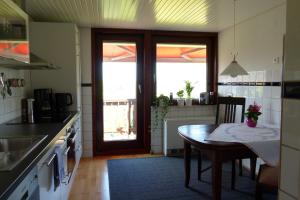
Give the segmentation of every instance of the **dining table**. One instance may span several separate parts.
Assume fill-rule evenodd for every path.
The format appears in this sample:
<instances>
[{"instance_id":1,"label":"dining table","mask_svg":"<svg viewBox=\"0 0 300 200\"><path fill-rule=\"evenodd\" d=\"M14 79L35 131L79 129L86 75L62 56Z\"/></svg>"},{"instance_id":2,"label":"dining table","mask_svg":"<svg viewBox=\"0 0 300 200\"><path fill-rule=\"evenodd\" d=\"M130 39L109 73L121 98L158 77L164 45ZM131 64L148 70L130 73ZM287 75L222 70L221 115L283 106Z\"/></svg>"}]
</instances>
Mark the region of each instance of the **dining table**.
<instances>
[{"instance_id":1,"label":"dining table","mask_svg":"<svg viewBox=\"0 0 300 200\"><path fill-rule=\"evenodd\" d=\"M224 162L231 161L237 159L241 159L250 158L251 171L251 175L252 179L255 179L256 167L256 163L257 155L250 148L245 145L241 143L231 142L211 141L207 140L210 134L214 132L218 125L185 125L178 127L178 134L183 138L184 144L184 153L185 183L185 187L189 187L190 175L192 146L207 156L207 158L211 160L212 168L212 200L221 200L222 174L222 165Z\"/></svg>"}]
</instances>

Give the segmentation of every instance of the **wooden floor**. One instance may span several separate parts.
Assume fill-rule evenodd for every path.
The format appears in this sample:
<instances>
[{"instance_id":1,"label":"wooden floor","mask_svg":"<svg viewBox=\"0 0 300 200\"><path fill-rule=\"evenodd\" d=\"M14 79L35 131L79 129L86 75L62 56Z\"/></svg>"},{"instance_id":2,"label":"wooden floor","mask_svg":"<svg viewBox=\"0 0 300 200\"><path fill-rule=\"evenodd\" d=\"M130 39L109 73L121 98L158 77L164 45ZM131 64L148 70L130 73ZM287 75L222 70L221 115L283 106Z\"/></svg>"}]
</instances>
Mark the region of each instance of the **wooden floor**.
<instances>
[{"instance_id":1,"label":"wooden floor","mask_svg":"<svg viewBox=\"0 0 300 200\"><path fill-rule=\"evenodd\" d=\"M105 156L90 158L82 158L80 162L74 182L70 193L69 200L110 200L109 191L109 185L107 165L107 160L114 159L128 158L147 157L152 157L158 155L142 154L137 155L115 156Z\"/></svg>"}]
</instances>

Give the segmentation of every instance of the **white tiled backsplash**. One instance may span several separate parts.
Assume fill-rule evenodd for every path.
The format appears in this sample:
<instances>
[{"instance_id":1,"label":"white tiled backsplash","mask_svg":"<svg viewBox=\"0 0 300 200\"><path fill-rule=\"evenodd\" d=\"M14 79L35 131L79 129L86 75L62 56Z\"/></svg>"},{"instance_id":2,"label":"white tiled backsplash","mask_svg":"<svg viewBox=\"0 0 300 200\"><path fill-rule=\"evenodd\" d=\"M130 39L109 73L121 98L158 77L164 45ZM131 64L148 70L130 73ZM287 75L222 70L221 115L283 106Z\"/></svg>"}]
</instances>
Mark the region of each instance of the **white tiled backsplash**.
<instances>
[{"instance_id":1,"label":"white tiled backsplash","mask_svg":"<svg viewBox=\"0 0 300 200\"><path fill-rule=\"evenodd\" d=\"M256 103L262 106L261 110L262 114L259 118L259 122L263 123L274 124L280 127L281 119L281 86L255 86L225 85L218 85L218 92L220 96L225 96L242 97L246 97L246 109L251 104ZM261 73L262 74L266 75L260 71L251 71L248 76L243 76L240 78L227 78L226 80L222 77L220 77L220 82L264 82L264 78L261 77ZM281 82L281 80L276 80L275 82Z\"/></svg>"},{"instance_id":2,"label":"white tiled backsplash","mask_svg":"<svg viewBox=\"0 0 300 200\"><path fill-rule=\"evenodd\" d=\"M21 115L21 99L27 97L29 92L30 92L30 71L16 70L4 68L0 68L0 73L4 73L7 79L12 78L20 78L25 79L25 87L15 87L11 88L12 90L12 96L6 95L6 99L1 96L0 97L0 124L4 123Z\"/></svg>"}]
</instances>

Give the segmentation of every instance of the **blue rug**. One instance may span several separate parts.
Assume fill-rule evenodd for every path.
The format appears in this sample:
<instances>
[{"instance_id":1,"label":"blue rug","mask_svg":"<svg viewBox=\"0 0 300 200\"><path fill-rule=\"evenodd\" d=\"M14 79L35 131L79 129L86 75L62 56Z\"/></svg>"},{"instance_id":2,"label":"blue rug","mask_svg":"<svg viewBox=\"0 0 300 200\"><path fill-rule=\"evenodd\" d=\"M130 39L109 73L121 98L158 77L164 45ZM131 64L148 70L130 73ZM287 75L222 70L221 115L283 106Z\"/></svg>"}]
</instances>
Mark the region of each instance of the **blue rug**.
<instances>
[{"instance_id":1,"label":"blue rug","mask_svg":"<svg viewBox=\"0 0 300 200\"><path fill-rule=\"evenodd\" d=\"M184 188L184 162L182 158L166 157L157 157L155 158L120 159L108 160L108 169L110 192L110 199L113 200L206 200L211 199L211 170L204 172L202 177L202 181L197 181L197 164L196 160L192 160L191 172L190 188ZM230 190L231 176L231 166L229 163L223 165L222 199L231 200L253 200L255 191L255 182L250 179L249 176L236 176L236 190ZM263 197L267 200L275 200L277 196L269 194ZM209 166L209 161L205 162L203 167Z\"/></svg>"}]
</instances>

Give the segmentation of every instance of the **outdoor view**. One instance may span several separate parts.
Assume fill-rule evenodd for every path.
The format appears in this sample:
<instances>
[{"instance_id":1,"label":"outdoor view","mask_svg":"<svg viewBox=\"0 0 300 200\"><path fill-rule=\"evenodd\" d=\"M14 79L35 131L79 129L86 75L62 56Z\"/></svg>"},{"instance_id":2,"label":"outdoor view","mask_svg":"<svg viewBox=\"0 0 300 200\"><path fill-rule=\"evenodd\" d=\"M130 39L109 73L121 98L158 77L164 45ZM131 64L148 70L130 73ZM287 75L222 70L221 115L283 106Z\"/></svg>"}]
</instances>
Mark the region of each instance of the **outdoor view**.
<instances>
[{"instance_id":1,"label":"outdoor view","mask_svg":"<svg viewBox=\"0 0 300 200\"><path fill-rule=\"evenodd\" d=\"M104 141L114 141L135 140L137 137L136 114L137 116L136 101L136 78L137 80L136 45L132 43L104 42L103 45L103 107ZM169 96L172 91L174 98L177 98L176 94L179 90L184 89L185 81L190 80L194 87L192 94L192 98L199 98L199 94L206 91L206 73L207 69L206 58L206 45L163 44L157 44L157 50L156 77L157 95L163 94Z\"/></svg>"},{"instance_id":2,"label":"outdoor view","mask_svg":"<svg viewBox=\"0 0 300 200\"><path fill-rule=\"evenodd\" d=\"M158 44L157 47L156 79L157 82L156 87L156 95L158 96L162 94L168 97L172 91L173 97L177 98L176 94L180 89L184 89L185 83L186 80L190 81L194 87L192 94L192 98L199 98L200 92L206 92L207 75L206 52L206 45L194 45L172 44Z\"/></svg>"},{"instance_id":3,"label":"outdoor view","mask_svg":"<svg viewBox=\"0 0 300 200\"><path fill-rule=\"evenodd\" d=\"M136 47L134 43L103 43L103 101L104 137L104 141L125 140L136 140L136 66Z\"/></svg>"}]
</instances>

